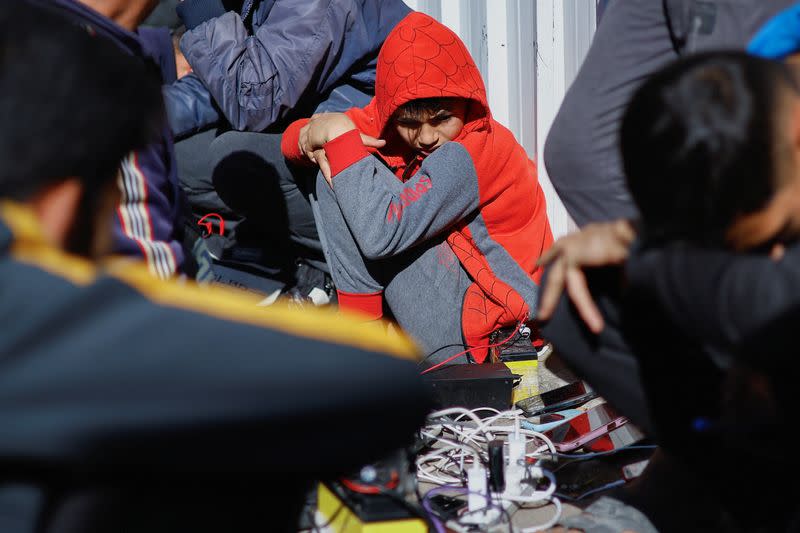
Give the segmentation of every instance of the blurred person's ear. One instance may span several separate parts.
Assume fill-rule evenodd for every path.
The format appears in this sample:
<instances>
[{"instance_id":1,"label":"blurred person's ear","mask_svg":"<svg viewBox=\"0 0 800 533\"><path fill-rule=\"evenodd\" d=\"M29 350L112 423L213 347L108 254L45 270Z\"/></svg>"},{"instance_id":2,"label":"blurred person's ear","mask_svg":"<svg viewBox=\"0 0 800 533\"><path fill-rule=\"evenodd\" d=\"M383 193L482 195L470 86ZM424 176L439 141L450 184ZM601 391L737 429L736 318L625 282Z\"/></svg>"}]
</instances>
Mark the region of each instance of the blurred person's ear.
<instances>
[{"instance_id":1,"label":"blurred person's ear","mask_svg":"<svg viewBox=\"0 0 800 533\"><path fill-rule=\"evenodd\" d=\"M790 104L781 107L781 112L785 114L787 120L781 123L781 146L788 149L780 149L780 184L768 204L755 212L739 216L726 231L726 243L738 251L751 251L767 245L765 250L775 261L783 258L784 244L800 240L800 99L795 94ZM796 93L787 91L791 96Z\"/></svg>"},{"instance_id":2,"label":"blurred person's ear","mask_svg":"<svg viewBox=\"0 0 800 533\"><path fill-rule=\"evenodd\" d=\"M788 64L794 67L800 67L800 52L797 52L787 57L785 61Z\"/></svg>"},{"instance_id":3,"label":"blurred person's ear","mask_svg":"<svg viewBox=\"0 0 800 533\"><path fill-rule=\"evenodd\" d=\"M46 238L53 245L59 248L65 248L72 230L83 195L83 186L80 179L75 176L49 185L42 191L38 193L30 200L29 204L33 209L40 223Z\"/></svg>"},{"instance_id":4,"label":"blurred person's ear","mask_svg":"<svg viewBox=\"0 0 800 533\"><path fill-rule=\"evenodd\" d=\"M79 178L68 178L48 186L42 191L33 196L28 202L39 222L45 237L51 245L69 253L76 254L92 260L96 260L111 253L113 244L111 220L119 203L119 188L114 180L110 180L95 189L88 190Z\"/></svg>"}]
</instances>

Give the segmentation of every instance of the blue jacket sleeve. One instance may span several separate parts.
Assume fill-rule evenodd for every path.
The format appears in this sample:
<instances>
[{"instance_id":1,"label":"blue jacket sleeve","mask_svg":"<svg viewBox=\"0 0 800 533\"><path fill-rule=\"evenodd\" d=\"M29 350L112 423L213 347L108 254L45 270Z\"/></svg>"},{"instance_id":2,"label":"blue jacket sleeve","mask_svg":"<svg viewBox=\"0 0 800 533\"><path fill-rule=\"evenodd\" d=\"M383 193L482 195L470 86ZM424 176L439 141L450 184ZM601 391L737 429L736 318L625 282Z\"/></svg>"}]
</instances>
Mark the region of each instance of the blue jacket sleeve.
<instances>
[{"instance_id":1,"label":"blue jacket sleeve","mask_svg":"<svg viewBox=\"0 0 800 533\"><path fill-rule=\"evenodd\" d=\"M193 70L204 83L234 129L250 131L262 131L283 117L294 108L315 77L322 76L335 65L344 45L344 37L354 20L355 3L332 0L315 0L300 2L293 0L277 0L264 23L258 26L254 35L249 34L239 14L232 12L207 20L185 34L181 43L182 50Z\"/></svg>"},{"instance_id":2,"label":"blue jacket sleeve","mask_svg":"<svg viewBox=\"0 0 800 533\"><path fill-rule=\"evenodd\" d=\"M170 128L174 136L178 139L197 132L218 122L220 118L219 114L211 94L200 79L195 74L190 74L177 81L162 88L163 95Z\"/></svg>"}]
</instances>

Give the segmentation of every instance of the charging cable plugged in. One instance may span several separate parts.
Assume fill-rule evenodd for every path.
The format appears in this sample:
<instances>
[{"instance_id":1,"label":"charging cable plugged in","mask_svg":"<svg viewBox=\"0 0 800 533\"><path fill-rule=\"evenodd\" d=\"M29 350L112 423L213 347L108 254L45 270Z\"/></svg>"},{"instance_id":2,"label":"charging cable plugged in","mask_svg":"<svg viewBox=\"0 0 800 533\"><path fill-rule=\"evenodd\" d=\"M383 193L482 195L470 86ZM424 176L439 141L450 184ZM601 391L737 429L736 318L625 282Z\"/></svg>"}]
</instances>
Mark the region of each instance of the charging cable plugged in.
<instances>
[{"instance_id":1,"label":"charging cable plugged in","mask_svg":"<svg viewBox=\"0 0 800 533\"><path fill-rule=\"evenodd\" d=\"M488 507L488 487L486 470L477 462L467 472L468 492L468 511L475 512Z\"/></svg>"},{"instance_id":2,"label":"charging cable plugged in","mask_svg":"<svg viewBox=\"0 0 800 533\"><path fill-rule=\"evenodd\" d=\"M521 494L523 490L523 482L526 472L526 440L524 436L517 431L508 437L508 446L507 461L505 477L505 490L504 495L516 496Z\"/></svg>"}]
</instances>

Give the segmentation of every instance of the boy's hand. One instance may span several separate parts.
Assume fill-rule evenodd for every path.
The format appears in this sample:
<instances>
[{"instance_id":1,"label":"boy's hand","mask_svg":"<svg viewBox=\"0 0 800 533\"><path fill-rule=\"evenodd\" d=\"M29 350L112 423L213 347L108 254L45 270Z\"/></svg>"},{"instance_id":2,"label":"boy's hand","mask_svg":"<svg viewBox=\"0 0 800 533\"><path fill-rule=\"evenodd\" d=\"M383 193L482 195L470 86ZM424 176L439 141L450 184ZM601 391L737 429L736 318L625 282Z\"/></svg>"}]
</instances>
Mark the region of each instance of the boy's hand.
<instances>
[{"instance_id":1,"label":"boy's hand","mask_svg":"<svg viewBox=\"0 0 800 533\"><path fill-rule=\"evenodd\" d=\"M313 115L308 124L301 128L299 138L298 146L301 152L305 154L308 159L318 165L326 180L331 183L330 167L323 146L331 140L351 130L355 129L355 125L349 117L343 113L323 113ZM361 133L361 137L363 145L379 149L385 145L385 141Z\"/></svg>"},{"instance_id":2,"label":"boy's hand","mask_svg":"<svg viewBox=\"0 0 800 533\"><path fill-rule=\"evenodd\" d=\"M583 270L586 267L598 267L623 263L627 259L630 246L636 235L632 226L626 219L613 222L587 225L582 231L560 238L539 260L538 265L550 266L538 311L537 319L546 320L551 318L562 292L566 289L579 314L592 332L599 333L605 327L602 315L591 297Z\"/></svg>"},{"instance_id":3,"label":"boy's hand","mask_svg":"<svg viewBox=\"0 0 800 533\"><path fill-rule=\"evenodd\" d=\"M299 144L301 149L310 159L314 151L323 148L324 144L348 131L355 129L355 125L349 117L343 113L323 113L313 115L310 119L308 124L301 129Z\"/></svg>"}]
</instances>

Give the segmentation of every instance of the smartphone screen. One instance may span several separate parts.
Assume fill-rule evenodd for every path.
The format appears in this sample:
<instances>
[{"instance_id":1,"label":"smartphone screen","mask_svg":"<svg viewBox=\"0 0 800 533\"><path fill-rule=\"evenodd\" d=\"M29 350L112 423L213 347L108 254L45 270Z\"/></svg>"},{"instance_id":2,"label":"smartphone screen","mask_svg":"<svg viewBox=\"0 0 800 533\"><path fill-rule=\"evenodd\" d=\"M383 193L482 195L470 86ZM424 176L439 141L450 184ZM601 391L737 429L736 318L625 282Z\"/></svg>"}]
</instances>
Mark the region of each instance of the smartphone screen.
<instances>
[{"instance_id":1,"label":"smartphone screen","mask_svg":"<svg viewBox=\"0 0 800 533\"><path fill-rule=\"evenodd\" d=\"M566 409L574 404L578 401L577 405L593 398L597 395L587 384L582 381L576 381L563 386L526 399L516 403L516 406L524 411L527 416L536 416L540 414Z\"/></svg>"},{"instance_id":2,"label":"smartphone screen","mask_svg":"<svg viewBox=\"0 0 800 533\"><path fill-rule=\"evenodd\" d=\"M544 392L539 395L544 406L550 406L578 396L584 395L592 390L587 384L582 381L577 381L549 391Z\"/></svg>"},{"instance_id":3,"label":"smartphone screen","mask_svg":"<svg viewBox=\"0 0 800 533\"><path fill-rule=\"evenodd\" d=\"M559 451L567 451L577 448L602 436L624 425L628 420L620 416L607 404L603 404L593 408L569 421L544 433Z\"/></svg>"},{"instance_id":4,"label":"smartphone screen","mask_svg":"<svg viewBox=\"0 0 800 533\"><path fill-rule=\"evenodd\" d=\"M620 468L600 459L591 459L567 464L560 468L556 476L558 493L571 498L580 498L589 491L598 489L610 483L622 480L623 476Z\"/></svg>"}]
</instances>

